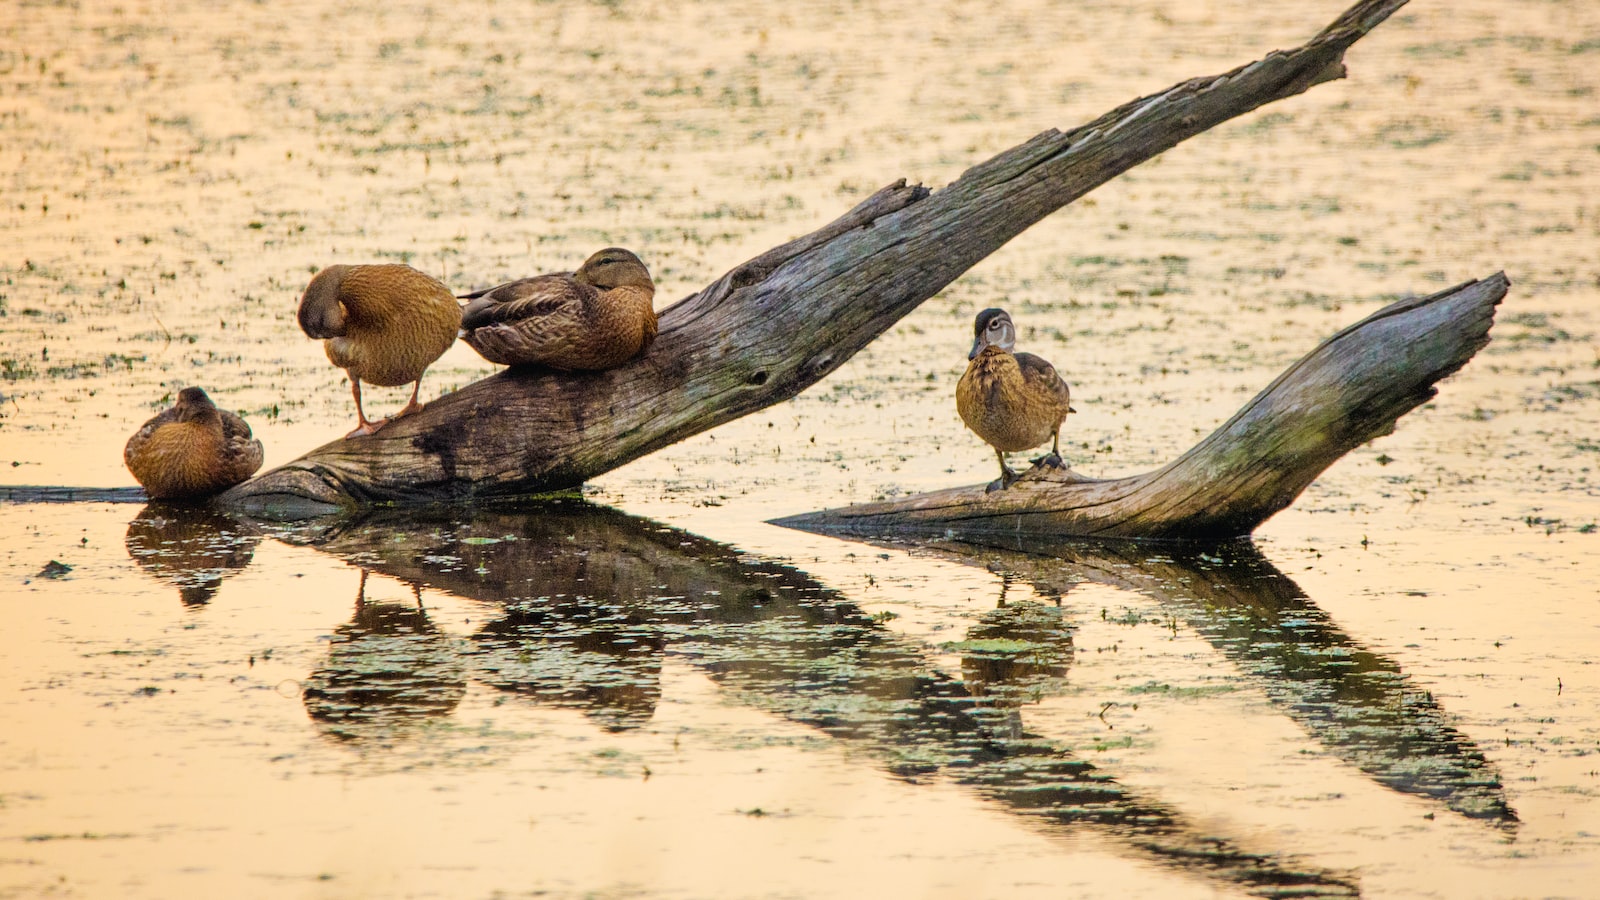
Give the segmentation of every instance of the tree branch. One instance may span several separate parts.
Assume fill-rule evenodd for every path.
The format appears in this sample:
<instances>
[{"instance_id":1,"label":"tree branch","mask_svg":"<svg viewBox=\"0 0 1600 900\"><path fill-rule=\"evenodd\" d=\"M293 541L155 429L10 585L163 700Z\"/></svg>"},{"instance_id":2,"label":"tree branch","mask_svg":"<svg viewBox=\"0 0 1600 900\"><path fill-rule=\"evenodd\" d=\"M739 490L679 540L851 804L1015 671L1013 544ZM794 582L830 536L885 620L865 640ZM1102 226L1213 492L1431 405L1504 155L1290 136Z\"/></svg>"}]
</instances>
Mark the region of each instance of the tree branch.
<instances>
[{"instance_id":1,"label":"tree branch","mask_svg":"<svg viewBox=\"0 0 1600 900\"><path fill-rule=\"evenodd\" d=\"M1217 430L1172 463L1150 473L1103 481L1036 468L1008 489L987 494L984 484L788 517L775 523L804 530L858 534L1009 534L1160 539L1217 539L1245 535L1288 504L1335 460L1362 443L1392 432L1396 419L1435 395L1435 383L1459 369L1487 342L1494 311L1510 285L1503 272L1426 297L1397 302L1334 335L1289 368Z\"/></svg>"},{"instance_id":2,"label":"tree branch","mask_svg":"<svg viewBox=\"0 0 1600 900\"><path fill-rule=\"evenodd\" d=\"M836 222L740 265L706 289L664 310L658 339L647 355L622 368L588 375L509 369L439 399L372 436L336 441L229 491L218 502L236 510L290 515L373 502L465 501L562 490L710 428L784 400L817 382L923 302L1017 234L1111 178L1185 140L1231 118L1343 75L1343 52L1406 0L1363 0L1308 43L1217 76L1194 79L1132 102L1065 134L1052 129L977 166L937 193L899 181L876 193Z\"/></svg>"}]
</instances>

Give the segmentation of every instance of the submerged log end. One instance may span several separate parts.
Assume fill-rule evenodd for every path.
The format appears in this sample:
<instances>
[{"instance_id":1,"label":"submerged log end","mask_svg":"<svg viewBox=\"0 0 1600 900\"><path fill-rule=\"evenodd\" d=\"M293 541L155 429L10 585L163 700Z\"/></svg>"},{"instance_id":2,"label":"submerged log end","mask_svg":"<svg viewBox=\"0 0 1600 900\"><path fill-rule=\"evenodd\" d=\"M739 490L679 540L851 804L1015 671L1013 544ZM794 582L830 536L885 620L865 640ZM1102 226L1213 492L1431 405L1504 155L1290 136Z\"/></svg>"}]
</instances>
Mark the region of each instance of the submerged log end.
<instances>
[{"instance_id":1,"label":"submerged log end","mask_svg":"<svg viewBox=\"0 0 1600 900\"><path fill-rule=\"evenodd\" d=\"M1487 341L1495 310L1510 285L1503 272L1424 297L1398 301L1331 337L1291 366L1227 422L1172 463L1153 472L1111 480L1090 480L1074 473L1034 470L1007 489L990 492L982 485L924 493L894 500L819 511L774 520L774 524L808 531L869 536L1035 535L1045 537L1181 540L1209 540L1246 535L1290 503L1328 466L1357 446L1393 431L1397 419L1435 395L1437 382L1461 368Z\"/></svg>"},{"instance_id":2,"label":"submerged log end","mask_svg":"<svg viewBox=\"0 0 1600 900\"><path fill-rule=\"evenodd\" d=\"M267 520L295 521L332 513L353 506L351 496L312 465L292 463L263 474L228 490L214 499L215 504L228 510Z\"/></svg>"}]
</instances>

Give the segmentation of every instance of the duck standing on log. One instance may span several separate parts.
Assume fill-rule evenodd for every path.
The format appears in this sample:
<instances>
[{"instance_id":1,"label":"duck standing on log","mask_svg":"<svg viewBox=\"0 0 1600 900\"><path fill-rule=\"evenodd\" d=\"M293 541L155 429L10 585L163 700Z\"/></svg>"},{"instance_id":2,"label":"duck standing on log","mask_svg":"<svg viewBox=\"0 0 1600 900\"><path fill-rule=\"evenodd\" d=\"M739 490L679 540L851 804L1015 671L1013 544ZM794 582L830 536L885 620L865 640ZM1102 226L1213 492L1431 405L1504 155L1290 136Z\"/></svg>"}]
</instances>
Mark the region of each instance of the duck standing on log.
<instances>
[{"instance_id":1,"label":"duck standing on log","mask_svg":"<svg viewBox=\"0 0 1600 900\"><path fill-rule=\"evenodd\" d=\"M655 288L647 268L635 254L622 248L607 248L591 255L576 272L547 274L518 280L462 296L467 302L462 316L462 338L488 361L506 365L540 365L564 371L594 371L614 368L643 353L656 338L658 325L652 305Z\"/></svg>"},{"instance_id":2,"label":"duck standing on log","mask_svg":"<svg viewBox=\"0 0 1600 900\"><path fill-rule=\"evenodd\" d=\"M297 319L306 335L324 340L328 359L347 373L357 408L358 426L347 437L374 433L390 420L368 421L363 412L360 386L362 381L389 388L415 382L409 403L391 418L400 418L422 409L418 399L423 372L453 344L460 325L461 309L450 289L435 279L404 264L330 266L313 277L300 302Z\"/></svg>"},{"instance_id":3,"label":"duck standing on log","mask_svg":"<svg viewBox=\"0 0 1600 900\"><path fill-rule=\"evenodd\" d=\"M1065 418L1071 412L1069 388L1050 363L1034 354L1013 352L1016 328L1006 311L992 307L979 313L974 326L975 338L969 356L969 364L956 389L957 410L965 424L995 450L1001 469L1001 479L988 487L990 491L1008 487L1021 476L1007 467L1004 453L1027 450L1052 439L1052 453L1039 461L1047 465L1066 468L1059 454L1059 433Z\"/></svg>"},{"instance_id":4,"label":"duck standing on log","mask_svg":"<svg viewBox=\"0 0 1600 900\"><path fill-rule=\"evenodd\" d=\"M248 479L263 464L263 444L253 437L250 426L236 413L218 408L202 388L189 386L180 391L175 405L147 421L126 443L124 453L125 464L151 499L191 500L211 496Z\"/></svg>"}]
</instances>

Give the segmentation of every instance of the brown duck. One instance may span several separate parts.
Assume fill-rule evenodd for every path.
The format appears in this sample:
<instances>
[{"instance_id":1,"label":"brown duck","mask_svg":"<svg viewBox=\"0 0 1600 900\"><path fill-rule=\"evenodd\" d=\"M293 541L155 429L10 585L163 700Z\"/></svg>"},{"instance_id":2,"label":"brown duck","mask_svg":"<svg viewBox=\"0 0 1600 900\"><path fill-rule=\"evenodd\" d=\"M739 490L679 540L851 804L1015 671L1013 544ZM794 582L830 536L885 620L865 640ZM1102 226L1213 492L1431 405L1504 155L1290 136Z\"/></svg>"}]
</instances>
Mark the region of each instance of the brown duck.
<instances>
[{"instance_id":1,"label":"brown duck","mask_svg":"<svg viewBox=\"0 0 1600 900\"><path fill-rule=\"evenodd\" d=\"M463 296L466 301L461 327L463 339L489 361L507 365L540 365L561 370L602 370L616 367L646 351L657 335L657 318L652 306L654 284L644 264L634 253L620 248L608 248L591 255L576 272L549 274L518 280Z\"/></svg>"},{"instance_id":2,"label":"brown duck","mask_svg":"<svg viewBox=\"0 0 1600 900\"><path fill-rule=\"evenodd\" d=\"M358 427L346 437L374 433L390 420L368 421L363 412L360 382L389 387L415 382L410 401L393 419L421 410L418 398L422 373L453 344L462 318L460 307L450 290L433 278L404 264L330 266L313 277L300 302L297 319L306 335L324 340L327 356L334 365L347 371L358 413Z\"/></svg>"},{"instance_id":3,"label":"brown duck","mask_svg":"<svg viewBox=\"0 0 1600 900\"><path fill-rule=\"evenodd\" d=\"M263 463L263 447L244 420L233 412L219 409L200 387L188 387L180 391L175 405L150 419L128 441L123 452L126 466L152 499L197 499L211 496L249 478Z\"/></svg>"},{"instance_id":4,"label":"brown duck","mask_svg":"<svg viewBox=\"0 0 1600 900\"><path fill-rule=\"evenodd\" d=\"M1049 362L1030 353L1014 353L1015 327L1006 311L992 307L979 313L974 326L975 338L969 357L969 365L955 389L958 413L968 427L994 448L1001 467L1001 479L988 487L992 491L1010 486L1020 475L1006 466L1005 453L1027 450L1051 439L1053 452L1041 461L1052 466L1065 467L1059 453L1059 431L1066 416L1071 412L1069 388Z\"/></svg>"}]
</instances>

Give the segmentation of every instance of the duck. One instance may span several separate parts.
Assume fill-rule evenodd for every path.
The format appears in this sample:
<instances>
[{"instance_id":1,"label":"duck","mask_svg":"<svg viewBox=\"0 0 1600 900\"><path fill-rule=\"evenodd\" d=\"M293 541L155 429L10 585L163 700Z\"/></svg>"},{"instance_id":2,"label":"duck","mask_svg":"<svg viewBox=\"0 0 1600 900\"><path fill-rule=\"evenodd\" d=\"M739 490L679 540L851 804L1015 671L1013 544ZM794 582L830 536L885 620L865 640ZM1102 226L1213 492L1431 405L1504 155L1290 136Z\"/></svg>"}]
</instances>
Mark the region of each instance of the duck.
<instances>
[{"instance_id":1,"label":"duck","mask_svg":"<svg viewBox=\"0 0 1600 900\"><path fill-rule=\"evenodd\" d=\"M965 425L994 448L1001 470L1001 478L987 487L990 492L1008 487L1021 476L1007 466L1004 453L1028 450L1050 440L1052 451L1040 463L1065 469L1059 450L1060 429L1067 415L1075 411L1070 404L1070 389L1051 363L1035 355L1014 350L1016 330L1010 315L1001 308L988 308L977 314L969 363L956 388L956 408Z\"/></svg>"},{"instance_id":2,"label":"duck","mask_svg":"<svg viewBox=\"0 0 1600 900\"><path fill-rule=\"evenodd\" d=\"M465 302L460 337L489 361L509 366L538 365L562 371L598 371L614 368L646 352L658 334L658 321L652 305L655 287L647 268L637 255L623 248L611 247L592 254L575 272L546 274L514 281L461 296Z\"/></svg>"},{"instance_id":3,"label":"duck","mask_svg":"<svg viewBox=\"0 0 1600 900\"><path fill-rule=\"evenodd\" d=\"M425 370L454 344L461 321L461 309L452 291L439 281L411 267L402 264L332 265L315 274L302 296L297 313L302 330L312 338L323 340L329 361L347 372L357 409L358 425L346 438L372 434L391 421L420 411L420 383ZM387 419L367 420L362 403L361 382L390 388L414 382L411 398L403 409Z\"/></svg>"},{"instance_id":4,"label":"duck","mask_svg":"<svg viewBox=\"0 0 1600 900\"><path fill-rule=\"evenodd\" d=\"M248 479L261 467L264 457L263 446L240 415L218 408L201 387L182 388L173 406L148 420L125 444L124 463L152 500L194 500L209 497Z\"/></svg>"}]
</instances>

